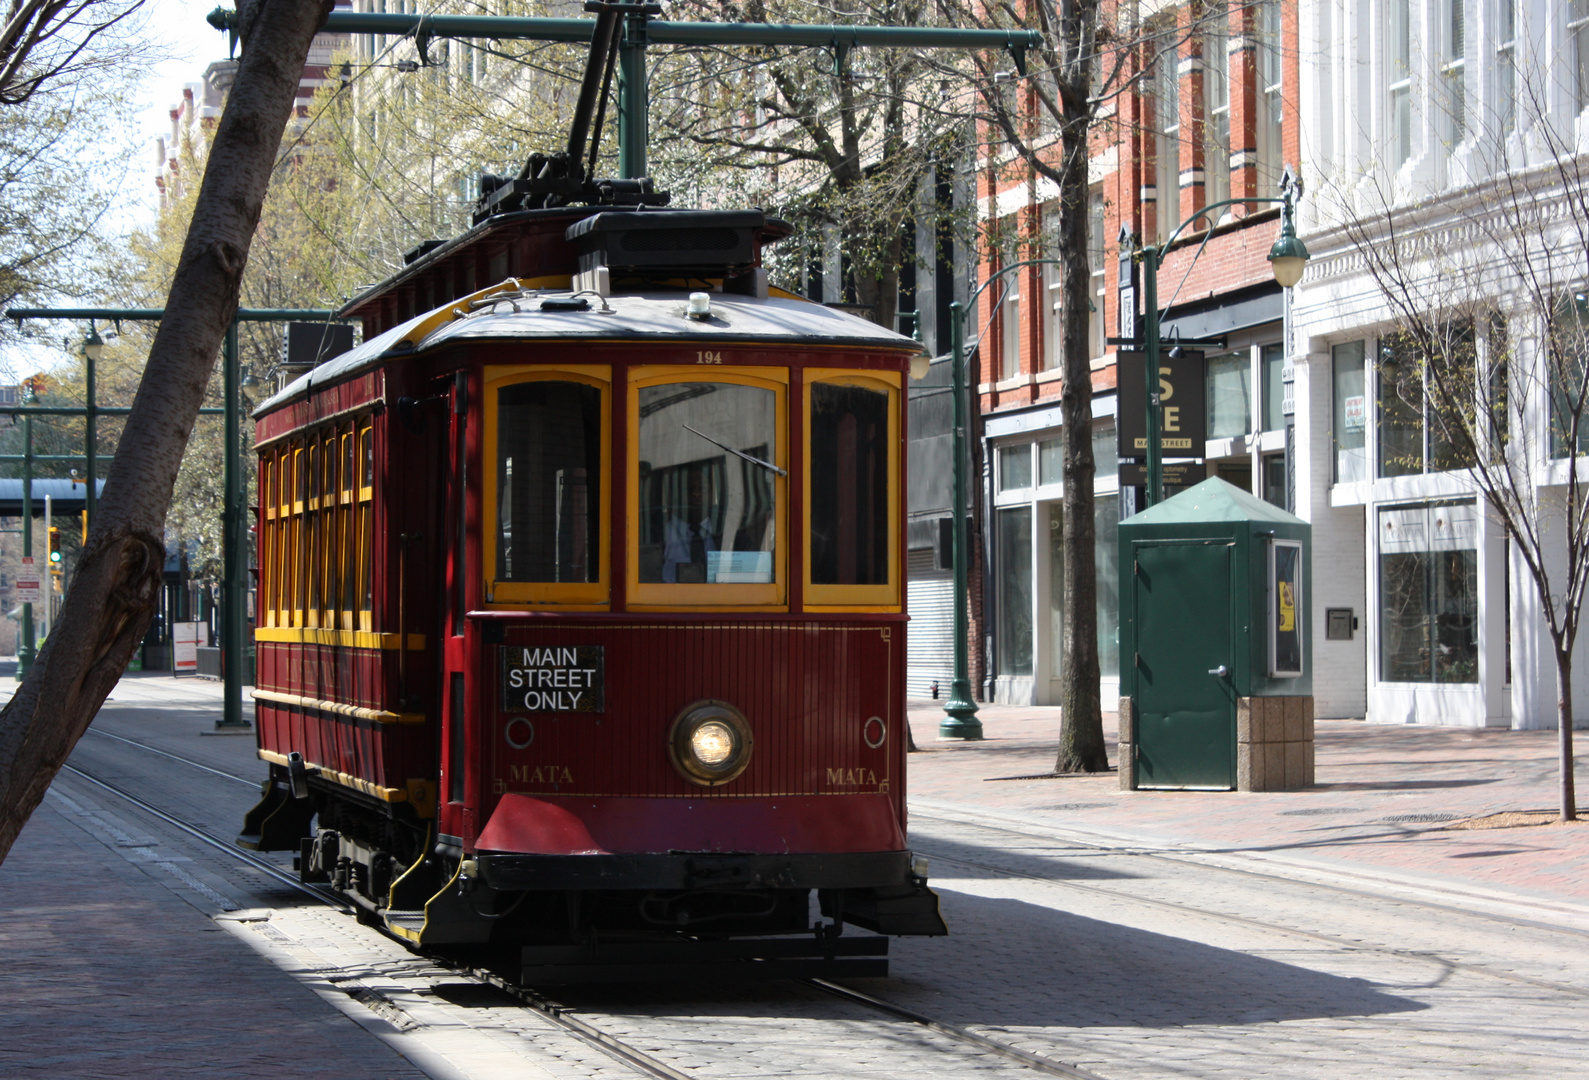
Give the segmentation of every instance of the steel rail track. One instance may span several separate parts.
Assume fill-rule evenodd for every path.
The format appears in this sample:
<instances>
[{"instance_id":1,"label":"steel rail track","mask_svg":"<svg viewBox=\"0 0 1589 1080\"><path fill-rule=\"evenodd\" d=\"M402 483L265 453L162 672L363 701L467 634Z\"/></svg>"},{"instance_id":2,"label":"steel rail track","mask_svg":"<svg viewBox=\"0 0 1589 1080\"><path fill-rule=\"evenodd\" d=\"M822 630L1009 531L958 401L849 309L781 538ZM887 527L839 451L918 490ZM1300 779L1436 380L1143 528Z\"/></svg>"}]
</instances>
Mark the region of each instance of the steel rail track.
<instances>
[{"instance_id":1,"label":"steel rail track","mask_svg":"<svg viewBox=\"0 0 1589 1080\"><path fill-rule=\"evenodd\" d=\"M1368 944L1359 940L1290 927L1195 905L1138 896L1105 887L1081 884L1071 880L1026 873L947 855L938 854L929 856L936 860L1014 878L1036 881L1066 889L1099 895L1140 905L1199 915L1264 931L1281 933L1352 950L1435 963L1454 970L1466 971L1509 982L1518 983L1589 999L1589 989L1501 970L1472 962L1452 960L1436 953ZM1403 901L1362 892L1358 895L1382 900ZM1473 914L1460 909L1448 909L1464 914ZM1517 921L1529 925L1525 919Z\"/></svg>"},{"instance_id":2,"label":"steel rail track","mask_svg":"<svg viewBox=\"0 0 1589 1080\"><path fill-rule=\"evenodd\" d=\"M1298 879L1269 871L1230 866L1211 861L1205 857L1240 853L1208 852L1189 852L1181 854L1143 850L1138 847L1116 848L1095 840L1087 840L1072 834L1048 834L1021 829L1012 825L967 821L912 807L911 816L1046 841L1062 840L1093 851L1219 871L1228 874L1271 881L1293 886L1299 884ZM1309 879L1306 885L1351 897L1416 906L1446 914L1455 914L1510 926L1522 926L1575 937L1589 938L1589 930L1554 924L1534 919L1501 915L1418 898L1382 893ZM967 861L971 865L1019 877L1028 875ZM1518 904L1527 904L1527 900L1517 900ZM1037 876L1035 880L1051 880ZM953 857L939 856L947 861Z\"/></svg>"},{"instance_id":3,"label":"steel rail track","mask_svg":"<svg viewBox=\"0 0 1589 1080\"><path fill-rule=\"evenodd\" d=\"M801 981L806 984L840 998L920 1025L937 1033L977 1047L1028 1067L1071 1080L1105 1080L1097 1074L1042 1055L1026 1051L959 1026L937 1021L906 1008L824 979L814 978Z\"/></svg>"},{"instance_id":4,"label":"steel rail track","mask_svg":"<svg viewBox=\"0 0 1589 1080\"><path fill-rule=\"evenodd\" d=\"M572 1011L531 991L516 987L484 969L464 968L442 960L441 964L459 975L493 987L514 997L586 1043L615 1059L659 1080L693 1080L689 1076L606 1033L569 1015ZM216 837L137 796L72 765L62 765L65 771L131 803L152 816L232 858L259 869L317 901L346 915L357 915L353 906L328 893L298 881L296 877L271 863ZM241 779L185 758L116 736L110 737L231 779Z\"/></svg>"},{"instance_id":5,"label":"steel rail track","mask_svg":"<svg viewBox=\"0 0 1589 1080\"><path fill-rule=\"evenodd\" d=\"M160 808L138 796L70 764L63 764L62 769L87 782L130 802L145 812L201 842L257 869L294 889L346 914L354 914L354 909L350 905L321 890L300 881L295 875L256 855L238 848L231 842L220 839Z\"/></svg>"},{"instance_id":6,"label":"steel rail track","mask_svg":"<svg viewBox=\"0 0 1589 1080\"><path fill-rule=\"evenodd\" d=\"M260 787L262 781L258 779L251 780L215 768L141 742L91 727L85 733L114 740L193 767L223 778L246 785L257 791Z\"/></svg>"},{"instance_id":7,"label":"steel rail track","mask_svg":"<svg viewBox=\"0 0 1589 1080\"><path fill-rule=\"evenodd\" d=\"M573 1010L530 989L514 985L488 969L459 966L435 955L425 954L457 974L493 988L514 998L588 1045L646 1075L662 1080L697 1080L689 1075L576 1017ZM807 979L800 982L840 999L900 1019L1038 1071L1073 1080L1105 1080L1099 1075L953 1025L823 979ZM273 864L216 837L133 794L70 764L63 769L139 807L145 812L225 854L257 868L319 902L346 915L357 915L353 907L328 892L305 884ZM227 779L257 787L257 783L122 736L96 730L98 734Z\"/></svg>"}]
</instances>

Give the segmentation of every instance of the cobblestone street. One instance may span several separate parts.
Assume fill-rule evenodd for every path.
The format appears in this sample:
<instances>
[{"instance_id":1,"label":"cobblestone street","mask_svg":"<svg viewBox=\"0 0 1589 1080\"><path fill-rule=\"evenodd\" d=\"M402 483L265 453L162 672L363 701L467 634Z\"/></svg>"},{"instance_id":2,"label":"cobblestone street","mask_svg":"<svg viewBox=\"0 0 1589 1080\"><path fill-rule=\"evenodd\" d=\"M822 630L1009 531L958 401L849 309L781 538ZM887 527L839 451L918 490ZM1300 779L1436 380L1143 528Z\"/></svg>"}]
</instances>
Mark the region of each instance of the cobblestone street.
<instances>
[{"instance_id":1,"label":"cobblestone street","mask_svg":"<svg viewBox=\"0 0 1589 1080\"><path fill-rule=\"evenodd\" d=\"M1120 793L1115 776L1012 780L1048 769L1058 720L1055 710L986 708L984 743L937 742L934 703L913 703L919 753L911 759L912 846L929 857L951 936L893 941L890 978L853 981L855 988L949 1026L1009 1044L1077 1074L1107 1078L1570 1076L1589 1055L1581 1014L1589 994L1589 886L1582 827L1454 829L1465 818L1549 806L1552 733L1480 732L1320 724L1318 787L1290 794ZM640 1074L528 1008L177 834L74 773L64 772L0 871L8 1037L0 1047L0 1074L44 1077L241 1076L610 1078ZM572 1016L688 1077L1038 1076L1030 1067L909 1021L867 1011L803 983L614 988L555 991ZM261 774L251 738L207 737L220 703L218 685L130 675L79 746L72 765L108 782L159 792L159 803L229 840Z\"/></svg>"}]
</instances>

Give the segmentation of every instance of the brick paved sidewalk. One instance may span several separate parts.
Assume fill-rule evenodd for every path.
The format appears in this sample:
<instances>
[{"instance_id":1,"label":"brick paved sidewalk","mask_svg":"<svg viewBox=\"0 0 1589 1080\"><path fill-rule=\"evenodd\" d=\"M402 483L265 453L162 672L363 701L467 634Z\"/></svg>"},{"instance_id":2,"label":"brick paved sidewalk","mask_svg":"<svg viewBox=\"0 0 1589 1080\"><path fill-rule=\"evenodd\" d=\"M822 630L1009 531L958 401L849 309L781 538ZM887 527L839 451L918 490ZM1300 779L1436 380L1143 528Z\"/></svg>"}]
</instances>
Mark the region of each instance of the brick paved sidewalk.
<instances>
[{"instance_id":1,"label":"brick paved sidewalk","mask_svg":"<svg viewBox=\"0 0 1589 1080\"><path fill-rule=\"evenodd\" d=\"M1297 859L1358 871L1389 871L1426 881L1575 901L1589 901L1589 823L1479 830L1452 828L1451 821L1507 811L1553 810L1557 800L1557 733L1374 725L1356 721L1319 721L1316 734L1317 785L1308 791L1283 793L1120 792L1115 772L1090 778L1005 779L1052 772L1060 720L1058 707L981 706L984 742L937 739L942 702L913 700L909 703L912 728L920 752L911 756L908 792L925 809L938 805L1035 815L1052 824L1155 844L1180 844ZM1589 807L1589 752L1581 752L1576 777L1581 814ZM1104 715L1110 763L1117 762L1114 713Z\"/></svg>"},{"instance_id":2,"label":"brick paved sidewalk","mask_svg":"<svg viewBox=\"0 0 1589 1080\"><path fill-rule=\"evenodd\" d=\"M340 1080L418 1080L425 1074L286 973L262 962L252 950L183 898L169 875L127 861L62 813L52 796L33 816L0 868L0 994L7 1032L0 1042L0 1076L67 1078L240 1078L322 1077Z\"/></svg>"}]
</instances>

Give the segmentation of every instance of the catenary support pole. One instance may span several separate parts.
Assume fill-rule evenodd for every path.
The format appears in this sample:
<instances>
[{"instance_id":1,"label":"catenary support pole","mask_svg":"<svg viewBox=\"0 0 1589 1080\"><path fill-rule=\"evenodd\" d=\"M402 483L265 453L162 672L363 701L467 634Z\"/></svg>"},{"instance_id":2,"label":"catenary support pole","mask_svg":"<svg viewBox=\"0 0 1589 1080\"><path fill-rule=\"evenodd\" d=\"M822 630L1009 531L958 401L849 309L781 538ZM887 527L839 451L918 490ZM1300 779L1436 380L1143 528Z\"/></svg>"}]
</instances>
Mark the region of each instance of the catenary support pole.
<instances>
[{"instance_id":1,"label":"catenary support pole","mask_svg":"<svg viewBox=\"0 0 1589 1080\"><path fill-rule=\"evenodd\" d=\"M44 572L40 576L41 594L44 607L44 638L48 639L52 626L53 616L55 579L56 575L54 562L49 556L54 553L51 544L53 525L53 515L52 496L47 493L44 497L44 531L46 539L46 564Z\"/></svg>"},{"instance_id":2,"label":"catenary support pole","mask_svg":"<svg viewBox=\"0 0 1589 1080\"><path fill-rule=\"evenodd\" d=\"M32 458L32 417L23 416L24 457L23 462L22 493L22 556L29 559L33 554L32 536L32 504L31 489L33 465ZM30 670L35 654L33 607L31 603L23 603L19 631L17 681L22 681Z\"/></svg>"},{"instance_id":3,"label":"catenary support pole","mask_svg":"<svg viewBox=\"0 0 1589 1080\"><path fill-rule=\"evenodd\" d=\"M1159 399L1160 321L1157 303L1157 275L1161 249L1149 247L1144 249L1143 266L1144 307L1149 316L1144 321L1145 354L1144 375L1145 380L1147 483L1145 498L1147 506L1152 507L1163 500L1162 454Z\"/></svg>"},{"instance_id":4,"label":"catenary support pole","mask_svg":"<svg viewBox=\"0 0 1589 1080\"><path fill-rule=\"evenodd\" d=\"M946 738L981 739L983 733L969 679L968 647L969 629L968 591L968 554L966 540L966 380L964 370L964 308L958 301L950 304L953 481L952 485L954 592L954 673L944 717L940 724L939 735Z\"/></svg>"},{"instance_id":5,"label":"catenary support pole","mask_svg":"<svg viewBox=\"0 0 1589 1080\"><path fill-rule=\"evenodd\" d=\"M648 40L648 21L644 15L624 17L620 44L618 72L619 178L640 178L646 176L648 133L648 96L646 82L646 52Z\"/></svg>"},{"instance_id":6,"label":"catenary support pole","mask_svg":"<svg viewBox=\"0 0 1589 1080\"><path fill-rule=\"evenodd\" d=\"M241 452L240 367L237 332L238 322L327 321L336 318L336 312L324 309L238 309L227 334L223 351L224 409L200 408L200 415L223 414L226 427L224 502L222 513L223 577L222 597L223 717L217 724L219 730L248 730L249 726L242 716L241 688L244 665L244 631L246 623L247 527ZM127 415L131 409L97 406L92 363L88 366L86 407L19 407L0 410L0 415L22 415L25 435L24 474L24 518L31 524L32 415L84 416L87 422L88 504L91 513L97 501L97 467L95 418L99 415ZM19 324L28 319L160 321L164 309L94 307L74 308L7 308L3 315ZM23 639L19 644L18 681L26 675L34 656L31 605L23 605ZM24 527L24 555L31 555L31 528Z\"/></svg>"},{"instance_id":7,"label":"catenary support pole","mask_svg":"<svg viewBox=\"0 0 1589 1080\"><path fill-rule=\"evenodd\" d=\"M85 353L85 415L86 503L87 520L91 525L97 506L97 473L98 461L96 375L96 360ZM93 333L93 322L90 326Z\"/></svg>"},{"instance_id":8,"label":"catenary support pole","mask_svg":"<svg viewBox=\"0 0 1589 1080\"><path fill-rule=\"evenodd\" d=\"M247 543L241 454L240 389L238 323L235 317L227 328L223 347L224 443L223 473L224 489L223 512L223 572L221 614L221 646L223 689L223 716L216 724L217 730L243 730L252 727L242 716L242 694L244 659L245 583Z\"/></svg>"}]
</instances>

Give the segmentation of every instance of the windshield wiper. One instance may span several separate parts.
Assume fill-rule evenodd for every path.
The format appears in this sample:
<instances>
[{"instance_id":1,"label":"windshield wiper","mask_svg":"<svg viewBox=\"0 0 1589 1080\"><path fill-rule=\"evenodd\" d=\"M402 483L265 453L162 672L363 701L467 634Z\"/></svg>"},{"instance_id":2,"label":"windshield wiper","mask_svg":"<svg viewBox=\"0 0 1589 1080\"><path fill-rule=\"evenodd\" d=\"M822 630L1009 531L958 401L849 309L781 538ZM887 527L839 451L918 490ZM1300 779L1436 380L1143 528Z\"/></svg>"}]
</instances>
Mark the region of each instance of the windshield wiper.
<instances>
[{"instance_id":1,"label":"windshield wiper","mask_svg":"<svg viewBox=\"0 0 1589 1080\"><path fill-rule=\"evenodd\" d=\"M716 446L744 460L773 472L779 476L788 476L787 471L773 464L731 447L683 423L681 426Z\"/></svg>"}]
</instances>

